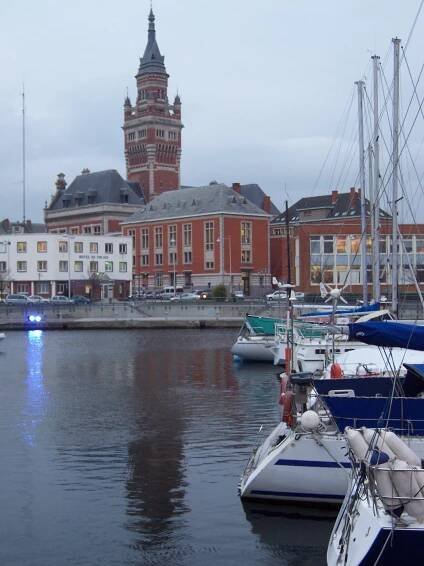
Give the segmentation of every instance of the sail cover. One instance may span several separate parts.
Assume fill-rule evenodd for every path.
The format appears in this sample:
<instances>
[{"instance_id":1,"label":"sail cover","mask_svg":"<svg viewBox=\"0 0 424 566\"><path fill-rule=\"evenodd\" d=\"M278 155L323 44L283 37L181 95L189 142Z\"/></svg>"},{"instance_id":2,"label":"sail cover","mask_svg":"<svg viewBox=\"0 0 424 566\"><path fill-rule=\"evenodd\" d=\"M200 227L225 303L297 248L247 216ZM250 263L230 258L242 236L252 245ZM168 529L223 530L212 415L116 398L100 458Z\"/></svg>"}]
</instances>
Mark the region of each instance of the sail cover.
<instances>
[{"instance_id":1,"label":"sail cover","mask_svg":"<svg viewBox=\"0 0 424 566\"><path fill-rule=\"evenodd\" d=\"M385 347L398 347L424 351L424 326L396 322L378 321L370 321L361 323L352 323L348 325L349 331L349 339L363 342L367 344Z\"/></svg>"},{"instance_id":2,"label":"sail cover","mask_svg":"<svg viewBox=\"0 0 424 566\"><path fill-rule=\"evenodd\" d=\"M368 305L364 305L359 307L355 307L345 308L347 307L338 308L335 313L337 315L351 315L372 312L380 310L380 303L378 302ZM300 315L299 318L305 318L329 316L332 316L332 308L330 307L325 311L314 311Z\"/></svg>"}]
</instances>

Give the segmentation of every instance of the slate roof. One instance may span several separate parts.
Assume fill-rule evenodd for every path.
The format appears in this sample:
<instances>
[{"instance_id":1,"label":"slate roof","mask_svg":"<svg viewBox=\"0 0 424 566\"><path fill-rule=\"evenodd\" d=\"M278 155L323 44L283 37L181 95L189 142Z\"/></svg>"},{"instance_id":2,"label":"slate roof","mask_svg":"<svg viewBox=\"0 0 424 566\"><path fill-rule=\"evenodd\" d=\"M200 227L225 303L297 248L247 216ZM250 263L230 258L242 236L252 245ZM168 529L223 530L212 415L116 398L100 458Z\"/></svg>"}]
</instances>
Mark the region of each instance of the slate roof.
<instances>
[{"instance_id":1,"label":"slate roof","mask_svg":"<svg viewBox=\"0 0 424 566\"><path fill-rule=\"evenodd\" d=\"M251 202L260 208L262 208L263 202L266 195L262 189L258 184L246 184L240 186L241 194L247 198ZM270 214L275 215L281 214L279 210L271 200Z\"/></svg>"},{"instance_id":2,"label":"slate roof","mask_svg":"<svg viewBox=\"0 0 424 566\"><path fill-rule=\"evenodd\" d=\"M12 222L8 219L3 219L5 220L0 221L0 234L11 234L18 233L22 232L22 230L15 230L18 228L22 229L23 228L23 233L46 233L47 231L46 225L43 223L35 223L30 220L26 220L25 223L21 222Z\"/></svg>"},{"instance_id":3,"label":"slate roof","mask_svg":"<svg viewBox=\"0 0 424 566\"><path fill-rule=\"evenodd\" d=\"M327 211L324 217L318 220L314 218L310 220L312 222L360 217L361 211L360 194L351 192L345 193L338 193L336 201L332 202L333 197L331 194L316 196L302 198L288 209L289 222L299 223L301 212L309 210L323 209ZM285 223L285 211L272 219L271 224ZM383 218L392 218L389 214L380 208L380 216ZM370 213L370 204L368 199L366 199L366 213L368 217ZM303 218L302 223L308 220Z\"/></svg>"},{"instance_id":4,"label":"slate roof","mask_svg":"<svg viewBox=\"0 0 424 566\"><path fill-rule=\"evenodd\" d=\"M69 209L82 206L109 203L139 205L143 205L145 202L141 188L139 184L124 180L116 170L107 170L97 172L80 174L74 179L66 189L57 192L52 202L48 208L50 210L59 210L65 208ZM64 201L67 201L67 207L64 206ZM127 202L123 202L128 196Z\"/></svg>"},{"instance_id":5,"label":"slate roof","mask_svg":"<svg viewBox=\"0 0 424 566\"><path fill-rule=\"evenodd\" d=\"M148 41L142 58L140 58L140 64L138 72L138 75L141 75L153 73L166 74L166 71L164 63L164 56L161 55L156 39L155 24L155 17L151 9L149 16Z\"/></svg>"},{"instance_id":6,"label":"slate roof","mask_svg":"<svg viewBox=\"0 0 424 566\"><path fill-rule=\"evenodd\" d=\"M125 220L125 224L135 222L157 220L168 218L176 218L208 214L222 213L252 215L265 217L269 216L264 211L250 202L231 188L223 184L216 184L203 187L189 188L178 190L167 191L156 197L142 209L136 212Z\"/></svg>"}]
</instances>

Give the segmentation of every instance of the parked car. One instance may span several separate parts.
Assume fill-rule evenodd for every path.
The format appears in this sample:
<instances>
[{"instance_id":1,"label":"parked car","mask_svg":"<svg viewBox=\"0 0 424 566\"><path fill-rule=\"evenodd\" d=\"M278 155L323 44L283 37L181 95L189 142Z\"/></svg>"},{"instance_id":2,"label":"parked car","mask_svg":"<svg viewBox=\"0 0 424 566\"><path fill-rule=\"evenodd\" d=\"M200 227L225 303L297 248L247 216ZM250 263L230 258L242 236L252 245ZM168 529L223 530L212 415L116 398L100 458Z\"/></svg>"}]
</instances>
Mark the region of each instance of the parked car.
<instances>
[{"instance_id":1,"label":"parked car","mask_svg":"<svg viewBox=\"0 0 424 566\"><path fill-rule=\"evenodd\" d=\"M53 304L61 304L66 305L73 304L74 301L66 296L62 295L59 295L51 297L50 302Z\"/></svg>"},{"instance_id":2,"label":"parked car","mask_svg":"<svg viewBox=\"0 0 424 566\"><path fill-rule=\"evenodd\" d=\"M30 302L27 295L25 294L8 294L5 300L6 305L7 304L13 304L26 305Z\"/></svg>"},{"instance_id":3,"label":"parked car","mask_svg":"<svg viewBox=\"0 0 424 566\"><path fill-rule=\"evenodd\" d=\"M280 301L286 299L287 299L287 293L285 290L279 289L271 293L266 295L266 300L269 301L274 301L278 300Z\"/></svg>"},{"instance_id":4,"label":"parked car","mask_svg":"<svg viewBox=\"0 0 424 566\"><path fill-rule=\"evenodd\" d=\"M92 301L88 298L84 296L78 295L73 295L72 298L73 303L78 304L90 304L91 302Z\"/></svg>"},{"instance_id":5,"label":"parked car","mask_svg":"<svg viewBox=\"0 0 424 566\"><path fill-rule=\"evenodd\" d=\"M304 300L305 298L305 294L304 292L300 292L296 291L295 294L295 298L298 300Z\"/></svg>"},{"instance_id":6,"label":"parked car","mask_svg":"<svg viewBox=\"0 0 424 566\"><path fill-rule=\"evenodd\" d=\"M200 300L200 296L198 294L189 292L185 292L177 295L170 298L171 301L193 301Z\"/></svg>"},{"instance_id":7,"label":"parked car","mask_svg":"<svg viewBox=\"0 0 424 566\"><path fill-rule=\"evenodd\" d=\"M49 301L40 295L29 295L28 297L28 301L32 303L46 303Z\"/></svg>"},{"instance_id":8,"label":"parked car","mask_svg":"<svg viewBox=\"0 0 424 566\"><path fill-rule=\"evenodd\" d=\"M244 300L245 297L243 291L241 290L237 290L232 293L232 297L237 300Z\"/></svg>"}]
</instances>

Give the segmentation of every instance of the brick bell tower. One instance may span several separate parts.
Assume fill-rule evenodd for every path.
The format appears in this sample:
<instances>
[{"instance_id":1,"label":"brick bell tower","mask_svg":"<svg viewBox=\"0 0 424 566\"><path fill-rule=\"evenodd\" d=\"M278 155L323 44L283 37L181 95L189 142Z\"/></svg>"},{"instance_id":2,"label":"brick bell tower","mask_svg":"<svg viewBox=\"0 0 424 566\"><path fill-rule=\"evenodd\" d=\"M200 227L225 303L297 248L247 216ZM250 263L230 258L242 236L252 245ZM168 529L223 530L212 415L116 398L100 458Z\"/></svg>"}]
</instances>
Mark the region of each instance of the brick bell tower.
<instances>
[{"instance_id":1,"label":"brick bell tower","mask_svg":"<svg viewBox=\"0 0 424 566\"><path fill-rule=\"evenodd\" d=\"M164 61L156 41L155 22L155 17L152 10L149 11L148 42L136 76L137 90L136 103L133 107L128 95L124 104L124 121L125 153L127 176L128 180L138 182L142 186L146 200L151 200L155 196L165 191L179 189L180 183L181 133L183 126L181 120L181 102L177 93L173 105L169 104L167 91L168 87L168 75L165 68Z\"/></svg>"}]
</instances>

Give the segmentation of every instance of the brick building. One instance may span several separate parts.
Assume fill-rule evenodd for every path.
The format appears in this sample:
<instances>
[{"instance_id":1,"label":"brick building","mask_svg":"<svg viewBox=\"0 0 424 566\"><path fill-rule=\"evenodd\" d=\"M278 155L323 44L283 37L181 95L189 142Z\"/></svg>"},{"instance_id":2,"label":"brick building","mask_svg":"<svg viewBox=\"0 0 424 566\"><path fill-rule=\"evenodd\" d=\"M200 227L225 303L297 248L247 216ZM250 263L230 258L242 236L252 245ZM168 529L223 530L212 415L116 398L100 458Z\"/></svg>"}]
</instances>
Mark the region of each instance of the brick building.
<instances>
[{"instance_id":1,"label":"brick building","mask_svg":"<svg viewBox=\"0 0 424 566\"><path fill-rule=\"evenodd\" d=\"M127 174L129 180L139 183L147 201L151 200L154 196L170 190L178 189L180 185L181 133L183 126L181 120L181 101L179 95L175 97L173 105L169 104L168 95L168 75L156 40L155 17L151 9L149 16L148 40L136 77L137 91L136 104L132 105L128 95L124 105L124 125L123 125Z\"/></svg>"},{"instance_id":2,"label":"brick building","mask_svg":"<svg viewBox=\"0 0 424 566\"><path fill-rule=\"evenodd\" d=\"M292 280L299 290L313 294L318 294L320 281L338 285L349 284L348 291L359 294L362 290L360 267L361 260L360 191L352 188L347 194L334 191L329 195L325 195L303 198L288 209ZM401 251L399 282L405 292L411 290L414 274L420 283L424 282L424 225L400 225L403 243ZM287 280L286 218L285 212L272 219L270 227L271 268L272 275L283 281ZM381 292L388 294L391 283L391 215L380 209L380 274ZM367 278L370 288L372 283L371 254L371 238L367 238ZM370 212L369 201L365 201L369 234ZM409 265L411 261L412 273Z\"/></svg>"},{"instance_id":3,"label":"brick building","mask_svg":"<svg viewBox=\"0 0 424 566\"><path fill-rule=\"evenodd\" d=\"M109 170L90 173L89 169L84 169L81 174L76 177L68 187L63 173L59 174L56 183L56 191L52 198L50 204L44 208L44 217L48 232L78 234L94 234L98 235L120 231L120 223L144 205L144 197L139 184L125 181L116 170Z\"/></svg>"},{"instance_id":4,"label":"brick building","mask_svg":"<svg viewBox=\"0 0 424 566\"><path fill-rule=\"evenodd\" d=\"M241 194L240 185L235 183L232 189L223 184L212 184L206 187L187 188L169 192L158 196L142 210L123 222L123 233L133 237L134 256L133 260L134 288L158 289L175 283L187 289L212 287L222 283L230 290L241 289L248 295L261 295L270 287L269 238L269 214L253 204Z\"/></svg>"}]
</instances>

